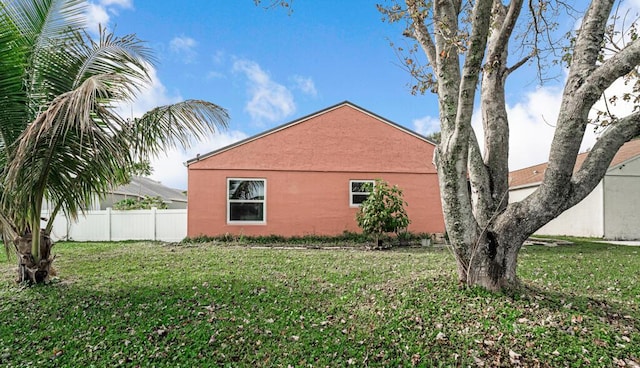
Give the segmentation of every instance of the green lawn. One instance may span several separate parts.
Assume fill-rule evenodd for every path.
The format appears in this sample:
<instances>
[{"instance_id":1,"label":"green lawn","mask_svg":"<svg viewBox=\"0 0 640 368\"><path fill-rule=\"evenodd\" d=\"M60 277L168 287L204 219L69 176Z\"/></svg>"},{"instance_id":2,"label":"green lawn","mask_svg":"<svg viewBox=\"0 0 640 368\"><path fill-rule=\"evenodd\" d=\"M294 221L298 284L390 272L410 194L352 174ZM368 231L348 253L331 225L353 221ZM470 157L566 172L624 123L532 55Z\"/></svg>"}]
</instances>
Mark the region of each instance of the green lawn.
<instances>
[{"instance_id":1,"label":"green lawn","mask_svg":"<svg viewBox=\"0 0 640 368\"><path fill-rule=\"evenodd\" d=\"M527 247L521 252L519 274L527 288L513 295L493 295L477 289L459 289L455 277L455 263L448 249L406 249L386 251L298 249L257 249L216 245L170 246L151 243L58 243L54 249L59 278L53 285L22 289L14 284L14 262L0 255L0 365L9 367L216 366L415 366L604 366L640 363L640 248L582 242L574 246L550 248L539 246Z\"/></svg>"}]
</instances>

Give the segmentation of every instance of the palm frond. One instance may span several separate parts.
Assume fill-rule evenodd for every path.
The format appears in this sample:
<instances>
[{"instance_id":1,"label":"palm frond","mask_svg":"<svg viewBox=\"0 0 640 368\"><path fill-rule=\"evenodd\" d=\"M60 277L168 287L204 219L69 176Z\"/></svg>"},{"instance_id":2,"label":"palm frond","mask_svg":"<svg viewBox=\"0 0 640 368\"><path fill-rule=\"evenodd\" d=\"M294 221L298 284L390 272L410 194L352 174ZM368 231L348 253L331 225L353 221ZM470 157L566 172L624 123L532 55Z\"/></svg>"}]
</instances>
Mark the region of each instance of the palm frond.
<instances>
[{"instance_id":1,"label":"palm frond","mask_svg":"<svg viewBox=\"0 0 640 368\"><path fill-rule=\"evenodd\" d=\"M86 3L80 0L32 0L28 1L11 0L0 3L0 95L4 97L0 103L0 107L3 112L0 122L0 131L6 143L5 148L10 148L23 128L36 117L42 107L47 105L58 93L70 90L70 85L64 55L65 45L73 45L79 31L84 27L85 21L84 11Z\"/></svg>"},{"instance_id":2,"label":"palm frond","mask_svg":"<svg viewBox=\"0 0 640 368\"><path fill-rule=\"evenodd\" d=\"M27 1L17 0L8 0L5 7L7 13L14 21L23 37L28 40L36 54L38 50L49 47L52 39L56 39L65 38L67 34L82 30L86 25L86 2L82 0L31 0Z\"/></svg>"},{"instance_id":3,"label":"palm frond","mask_svg":"<svg viewBox=\"0 0 640 368\"><path fill-rule=\"evenodd\" d=\"M175 104L158 107L148 112L138 119L134 119L130 125L131 133L131 147L135 155L143 159L153 156L168 149L177 147L186 148L190 147L195 140L199 140L219 130L227 128L229 116L226 110L215 104L200 100L187 100Z\"/></svg>"},{"instance_id":4,"label":"palm frond","mask_svg":"<svg viewBox=\"0 0 640 368\"><path fill-rule=\"evenodd\" d=\"M149 49L133 35L117 37L101 28L99 40L94 40L83 30L85 1L79 0L0 0L0 121L0 230L20 234L39 233L41 208L44 198L73 219L98 195L103 195L114 185L127 179L128 170L137 162L172 147L189 147L193 142L227 127L228 117L226 110L206 101L190 100L153 109L141 118L126 122L114 109L115 103L133 100L145 84L151 81L149 67L154 61ZM39 237L32 241L32 251L37 252Z\"/></svg>"},{"instance_id":5,"label":"palm frond","mask_svg":"<svg viewBox=\"0 0 640 368\"><path fill-rule=\"evenodd\" d=\"M76 180L88 172L99 178L104 171L109 172L130 161L128 147L122 139L115 139L119 136L118 130L126 122L111 110L103 107L102 101L109 101L110 96L123 94L122 90L133 89L127 79L116 74L94 76L87 79L79 88L58 96L38 118L24 130L8 163L5 184L10 196L5 196L5 206L22 209L41 202L46 193L57 201L66 198L63 209L71 215L77 214L77 208L90 200L90 194L83 191L79 193L68 193ZM37 214L28 212L23 215L14 213L19 226L26 226ZM103 159L96 164L95 157ZM95 185L93 189L102 189ZM32 212L40 212L34 208Z\"/></svg>"},{"instance_id":6,"label":"palm frond","mask_svg":"<svg viewBox=\"0 0 640 368\"><path fill-rule=\"evenodd\" d=\"M0 96L3 96L0 100L0 136L3 142L2 150L0 156L6 156L8 147L19 135L26 125L27 96L23 86L27 55L27 50L18 27L10 15L4 2L0 2Z\"/></svg>"},{"instance_id":7,"label":"palm frond","mask_svg":"<svg viewBox=\"0 0 640 368\"><path fill-rule=\"evenodd\" d=\"M75 72L76 76L74 87L80 84L84 78L92 75L118 73L138 82L143 85L151 82L148 72L147 64L152 64L155 60L149 48L134 35L127 35L123 37L118 37L111 33L107 32L105 28L100 27L99 34L99 40L96 42L85 33L86 42L78 42L74 43L74 54L79 56L80 62Z\"/></svg>"}]
</instances>

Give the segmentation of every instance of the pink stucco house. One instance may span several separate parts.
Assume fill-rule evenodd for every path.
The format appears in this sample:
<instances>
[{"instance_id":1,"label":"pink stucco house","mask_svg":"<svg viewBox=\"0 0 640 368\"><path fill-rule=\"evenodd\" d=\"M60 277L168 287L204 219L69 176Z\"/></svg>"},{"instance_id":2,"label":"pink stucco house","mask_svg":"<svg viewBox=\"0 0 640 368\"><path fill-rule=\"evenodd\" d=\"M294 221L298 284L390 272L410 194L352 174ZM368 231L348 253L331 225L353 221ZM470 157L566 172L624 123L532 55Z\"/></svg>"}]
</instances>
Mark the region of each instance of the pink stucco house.
<instances>
[{"instance_id":1,"label":"pink stucco house","mask_svg":"<svg viewBox=\"0 0 640 368\"><path fill-rule=\"evenodd\" d=\"M359 231L355 217L359 205L368 195L362 189L362 183L380 178L403 189L410 221L410 232L444 233L444 227L436 170L432 162L434 144L422 136L349 102L344 102L188 161L188 236L232 234L297 236L310 235L338 235L345 231Z\"/></svg>"}]
</instances>

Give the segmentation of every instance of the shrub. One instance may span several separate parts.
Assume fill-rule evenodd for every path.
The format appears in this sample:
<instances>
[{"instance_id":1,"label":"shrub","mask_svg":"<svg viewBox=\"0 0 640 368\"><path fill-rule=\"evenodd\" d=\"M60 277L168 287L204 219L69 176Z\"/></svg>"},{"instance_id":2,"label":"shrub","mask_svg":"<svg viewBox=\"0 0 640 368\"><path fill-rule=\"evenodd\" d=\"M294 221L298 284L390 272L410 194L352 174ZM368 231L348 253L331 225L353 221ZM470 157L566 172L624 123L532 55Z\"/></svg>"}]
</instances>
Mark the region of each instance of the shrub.
<instances>
[{"instance_id":1,"label":"shrub","mask_svg":"<svg viewBox=\"0 0 640 368\"><path fill-rule=\"evenodd\" d=\"M369 188L367 188L370 193L366 200L362 203L356 215L358 226L362 229L364 233L374 237L376 246L379 246L381 236L387 233L394 233L398 236L401 233L405 232L410 221L404 208L407 204L404 200L402 191L396 184L392 187L385 181L377 179L374 185L368 184Z\"/></svg>"},{"instance_id":2,"label":"shrub","mask_svg":"<svg viewBox=\"0 0 640 368\"><path fill-rule=\"evenodd\" d=\"M112 206L116 210L129 210L150 209L154 207L160 209L166 209L167 205L163 201L161 197L157 196L146 196L142 199L128 198L117 202Z\"/></svg>"}]
</instances>

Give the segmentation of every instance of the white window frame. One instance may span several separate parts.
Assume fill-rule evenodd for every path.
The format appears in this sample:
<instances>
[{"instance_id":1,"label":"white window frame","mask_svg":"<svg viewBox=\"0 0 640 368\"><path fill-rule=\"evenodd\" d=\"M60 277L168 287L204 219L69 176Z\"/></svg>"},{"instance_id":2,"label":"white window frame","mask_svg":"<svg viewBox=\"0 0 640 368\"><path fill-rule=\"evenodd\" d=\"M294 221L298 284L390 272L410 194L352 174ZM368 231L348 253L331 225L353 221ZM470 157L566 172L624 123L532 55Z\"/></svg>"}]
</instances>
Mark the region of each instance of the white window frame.
<instances>
[{"instance_id":1,"label":"white window frame","mask_svg":"<svg viewBox=\"0 0 640 368\"><path fill-rule=\"evenodd\" d=\"M227 213L226 217L228 225L262 225L266 224L267 212L267 178L243 178L233 177L227 179L225 197L226 195L226 209ZM236 181L262 181L264 184L264 199L260 200L237 200L229 198L229 190L230 182L235 180ZM253 221L231 220L231 203L263 203L263 220L259 221Z\"/></svg>"},{"instance_id":2,"label":"white window frame","mask_svg":"<svg viewBox=\"0 0 640 368\"><path fill-rule=\"evenodd\" d=\"M369 195L371 193L369 192L354 192L353 189L353 183L370 183L375 186L375 180L369 179L362 179L360 180L350 180L349 183L349 201L350 207L359 207L362 205L361 204L353 202L354 194L358 194L360 195L365 194Z\"/></svg>"}]
</instances>

